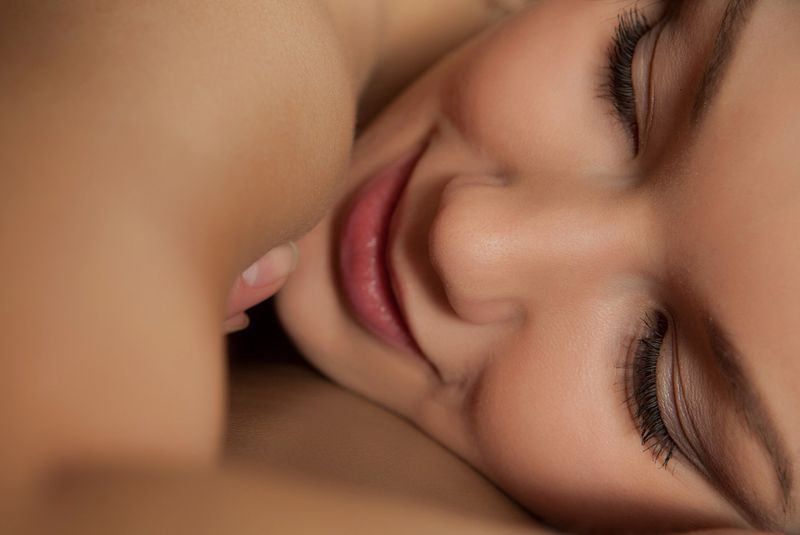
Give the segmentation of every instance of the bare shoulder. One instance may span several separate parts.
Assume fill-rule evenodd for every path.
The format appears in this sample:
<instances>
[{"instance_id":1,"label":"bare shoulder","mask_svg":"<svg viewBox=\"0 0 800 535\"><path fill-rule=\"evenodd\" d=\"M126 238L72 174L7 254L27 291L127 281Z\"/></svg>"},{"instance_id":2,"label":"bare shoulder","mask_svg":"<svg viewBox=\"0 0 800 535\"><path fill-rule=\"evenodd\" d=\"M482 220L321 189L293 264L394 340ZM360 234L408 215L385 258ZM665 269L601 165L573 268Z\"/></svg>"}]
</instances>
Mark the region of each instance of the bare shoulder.
<instances>
[{"instance_id":1,"label":"bare shoulder","mask_svg":"<svg viewBox=\"0 0 800 535\"><path fill-rule=\"evenodd\" d=\"M0 426L9 438L0 449L0 495L60 468L98 462L134 463L156 458L166 462L212 463L221 440L224 390L221 322L226 294L237 273L269 248L307 229L323 211L350 153L356 97L335 27L321 5L311 0L234 0L214 3L185 0L57 0L45 2L1 2L0 12L0 159L4 164L0 201L0 296Z\"/></svg>"}]
</instances>

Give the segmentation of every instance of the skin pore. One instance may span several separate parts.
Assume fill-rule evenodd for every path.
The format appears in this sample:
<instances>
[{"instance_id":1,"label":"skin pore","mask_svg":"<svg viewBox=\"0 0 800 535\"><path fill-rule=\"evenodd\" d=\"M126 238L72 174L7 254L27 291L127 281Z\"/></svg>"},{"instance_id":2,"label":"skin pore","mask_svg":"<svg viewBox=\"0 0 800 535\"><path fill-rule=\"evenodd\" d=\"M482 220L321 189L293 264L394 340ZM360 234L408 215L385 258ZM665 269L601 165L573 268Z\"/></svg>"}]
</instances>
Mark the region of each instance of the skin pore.
<instances>
[{"instance_id":1,"label":"skin pore","mask_svg":"<svg viewBox=\"0 0 800 535\"><path fill-rule=\"evenodd\" d=\"M732 526L798 530L798 478L800 343L793 335L800 312L800 253L795 236L800 224L800 174L795 145L800 133L800 112L793 99L800 82L800 4L793 0L625 1L543 0L449 56L389 108L357 142L347 182L332 213L302 241L299 269L279 296L279 313L304 354L334 379L405 416L481 470L546 521L569 528L683 529ZM422 357L386 344L359 323L344 298L337 272L340 224L356 191L375 174L420 149L421 154L392 218L386 255L394 293ZM646 19L630 62L634 117L624 117L609 96L609 54L622 20ZM640 407L650 393L658 407ZM640 364L653 358L654 373Z\"/></svg>"}]
</instances>

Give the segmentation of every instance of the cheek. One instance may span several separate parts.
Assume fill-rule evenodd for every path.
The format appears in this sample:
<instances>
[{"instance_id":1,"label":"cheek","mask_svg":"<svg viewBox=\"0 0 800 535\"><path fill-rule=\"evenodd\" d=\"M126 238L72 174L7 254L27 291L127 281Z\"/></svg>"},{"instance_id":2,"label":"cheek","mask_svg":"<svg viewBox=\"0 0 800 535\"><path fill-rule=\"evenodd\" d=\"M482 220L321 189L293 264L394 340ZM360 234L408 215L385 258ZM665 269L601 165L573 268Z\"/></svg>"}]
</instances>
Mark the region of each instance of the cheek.
<instances>
[{"instance_id":1,"label":"cheek","mask_svg":"<svg viewBox=\"0 0 800 535\"><path fill-rule=\"evenodd\" d=\"M532 328L516 337L512 346L504 348L485 371L471 401L471 429L477 452L476 465L502 488L545 521L567 529L651 530L656 525L667 531L728 524L732 513L687 465L676 464L669 470L660 469L641 445L639 433L625 401L624 368L626 347L637 332L620 333L620 326L631 323L630 311L637 308L622 303L613 309L562 302L563 308L571 312L562 316L550 309Z\"/></svg>"},{"instance_id":2,"label":"cheek","mask_svg":"<svg viewBox=\"0 0 800 535\"><path fill-rule=\"evenodd\" d=\"M489 368L483 377L476 395L474 422L482 466L499 484L533 511L558 524L587 516L587 507L611 508L623 502L626 492L625 481L619 477L631 459L650 461L641 456L636 433L625 402L624 373L620 368L624 360L620 350L622 342L611 333L588 332L587 325L598 326L599 321L588 312L583 317L573 305L570 317L550 321L543 319L530 334L515 341L515 345Z\"/></svg>"},{"instance_id":3,"label":"cheek","mask_svg":"<svg viewBox=\"0 0 800 535\"><path fill-rule=\"evenodd\" d=\"M600 398L595 384L607 378L597 378L598 372L586 361L597 360L599 356L587 354L585 344L569 323L543 320L530 334L521 335L503 354L503 360L495 362L482 378L476 423L483 450L495 469L509 473L511 478L519 477L520 481L513 482L516 487L531 482L524 474L536 474L536 480L549 487L547 480L564 479L564 464L576 467L591 449L592 438L586 436L588 417L609 393L604 391Z\"/></svg>"},{"instance_id":4,"label":"cheek","mask_svg":"<svg viewBox=\"0 0 800 535\"><path fill-rule=\"evenodd\" d=\"M604 63L618 6L612 9L605 3L576 0L560 0L539 3L518 17L497 28L474 46L449 84L445 98L447 114L466 136L502 161L519 168L532 163L540 168L548 164L555 171L563 171L566 164L596 171L605 161L610 166L628 144L623 132L613 119L609 105L599 97L604 79Z\"/></svg>"}]
</instances>

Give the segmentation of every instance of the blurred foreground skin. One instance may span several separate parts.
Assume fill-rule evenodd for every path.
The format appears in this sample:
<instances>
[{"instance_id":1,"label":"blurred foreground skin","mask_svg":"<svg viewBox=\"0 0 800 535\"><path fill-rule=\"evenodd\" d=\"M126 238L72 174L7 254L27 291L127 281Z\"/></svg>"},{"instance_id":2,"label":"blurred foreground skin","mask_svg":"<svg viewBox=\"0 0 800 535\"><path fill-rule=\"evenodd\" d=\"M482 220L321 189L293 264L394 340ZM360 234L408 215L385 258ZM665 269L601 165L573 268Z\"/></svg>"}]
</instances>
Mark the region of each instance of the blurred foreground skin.
<instances>
[{"instance_id":1,"label":"blurred foreground skin","mask_svg":"<svg viewBox=\"0 0 800 535\"><path fill-rule=\"evenodd\" d=\"M140 2L76 0L48 2L4 2L0 7L0 156L3 166L0 184L0 409L0 513L4 522L30 511L32 518L73 519L78 527L104 524L91 500L80 502L98 489L124 515L165 523L155 502L186 499L197 510L215 511L214 502L238 497L235 482L221 494L202 493L202 484L213 490L229 476L212 471L222 440L224 413L223 332L226 298L238 276L267 250L301 236L321 217L346 166L352 142L359 92L375 109L410 76L449 48L496 19L499 13L480 1L409 2L236 0L212 4L164 0ZM390 60L405 67L388 85L373 90L366 82ZM138 473L155 475L130 491ZM175 525L192 520L176 507ZM202 497L185 496L190 487ZM413 56L404 50L413 39Z\"/></svg>"},{"instance_id":2,"label":"blurred foreground skin","mask_svg":"<svg viewBox=\"0 0 800 535\"><path fill-rule=\"evenodd\" d=\"M161 472L157 474L141 472L135 474L105 473L101 477L87 472L80 480L68 481L50 497L48 510L8 525L15 533L35 534L56 533L65 534L171 534L176 532L249 534L253 533L345 535L367 533L397 534L418 533L442 535L531 535L550 532L530 526L511 525L422 505L418 502L381 499L355 488L339 487L275 472L251 476L238 468L224 474ZM746 533L735 530L713 530L702 532L708 535Z\"/></svg>"},{"instance_id":3,"label":"blurred foreground skin","mask_svg":"<svg viewBox=\"0 0 800 535\"><path fill-rule=\"evenodd\" d=\"M50 496L48 509L10 526L15 533L52 533L75 534L93 533L168 534L177 532L210 533L348 534L363 533L509 534L532 534L540 532L531 526L507 525L423 505L418 502L383 499L357 489L324 484L276 472L249 475L243 470L230 470L224 474L172 473L163 471L156 475L140 472L132 476L118 472L98 477L86 473L81 480L64 484L60 491Z\"/></svg>"},{"instance_id":4,"label":"blurred foreground skin","mask_svg":"<svg viewBox=\"0 0 800 535\"><path fill-rule=\"evenodd\" d=\"M217 4L77 0L66 2L5 2L0 9L0 116L0 158L4 163L0 214L1 287L0 324L0 415L6 439L0 447L1 493L32 491L55 470L82 465L151 462L207 466L217 454L224 415L222 321L226 296L236 276L264 252L305 230L321 213L349 151L356 92L342 40L326 12L316 2L257 2L242 0ZM305 195L287 195L290 182ZM316 71L324 83L298 73ZM328 140L322 147L313 141L315 135Z\"/></svg>"}]
</instances>

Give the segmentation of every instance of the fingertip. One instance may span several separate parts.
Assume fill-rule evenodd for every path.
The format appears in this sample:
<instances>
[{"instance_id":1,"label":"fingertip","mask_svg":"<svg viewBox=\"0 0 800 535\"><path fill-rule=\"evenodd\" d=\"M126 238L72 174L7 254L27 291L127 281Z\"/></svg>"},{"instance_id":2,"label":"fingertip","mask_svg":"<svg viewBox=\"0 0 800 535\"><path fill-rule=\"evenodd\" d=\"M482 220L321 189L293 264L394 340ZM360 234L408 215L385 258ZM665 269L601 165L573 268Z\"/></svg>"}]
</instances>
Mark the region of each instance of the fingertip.
<instances>
[{"instance_id":1,"label":"fingertip","mask_svg":"<svg viewBox=\"0 0 800 535\"><path fill-rule=\"evenodd\" d=\"M223 330L225 334L231 334L245 329L249 326L250 320L249 316L246 313L242 312L228 319L223 322Z\"/></svg>"}]
</instances>

